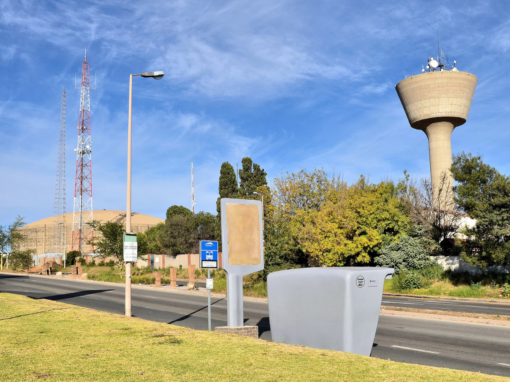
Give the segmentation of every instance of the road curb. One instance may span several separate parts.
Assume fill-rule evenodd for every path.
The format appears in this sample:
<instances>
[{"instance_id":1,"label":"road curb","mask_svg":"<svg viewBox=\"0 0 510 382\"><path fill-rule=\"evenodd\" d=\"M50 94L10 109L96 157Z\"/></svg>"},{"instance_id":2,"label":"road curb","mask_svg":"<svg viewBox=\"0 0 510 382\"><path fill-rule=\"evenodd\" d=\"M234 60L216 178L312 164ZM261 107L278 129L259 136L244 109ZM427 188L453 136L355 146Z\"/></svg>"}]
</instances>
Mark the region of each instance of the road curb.
<instances>
[{"instance_id":1,"label":"road curb","mask_svg":"<svg viewBox=\"0 0 510 382\"><path fill-rule=\"evenodd\" d=\"M463 298L453 297L435 296L419 295L405 294L383 293L383 297L399 297L421 299L433 300L444 301L452 301L469 302L486 303L497 304L510 305L510 300L500 299L502 300L496 299L485 299Z\"/></svg>"}]
</instances>

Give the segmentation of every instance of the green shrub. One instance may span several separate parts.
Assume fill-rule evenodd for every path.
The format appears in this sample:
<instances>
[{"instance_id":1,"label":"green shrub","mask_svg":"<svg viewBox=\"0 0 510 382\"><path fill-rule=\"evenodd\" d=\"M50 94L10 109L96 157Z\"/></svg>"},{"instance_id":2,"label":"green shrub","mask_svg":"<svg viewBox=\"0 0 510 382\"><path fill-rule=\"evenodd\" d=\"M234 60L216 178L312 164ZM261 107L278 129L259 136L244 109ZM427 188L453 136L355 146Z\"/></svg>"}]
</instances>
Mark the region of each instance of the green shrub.
<instances>
[{"instance_id":1,"label":"green shrub","mask_svg":"<svg viewBox=\"0 0 510 382\"><path fill-rule=\"evenodd\" d=\"M53 263L52 268L52 272L61 272L63 270L63 266L57 263Z\"/></svg>"},{"instance_id":2,"label":"green shrub","mask_svg":"<svg viewBox=\"0 0 510 382\"><path fill-rule=\"evenodd\" d=\"M87 279L92 280L100 281L113 282L123 282L126 280L122 276L118 274L108 273L103 273L99 274L95 274L95 275L91 274L87 274Z\"/></svg>"},{"instance_id":3,"label":"green shrub","mask_svg":"<svg viewBox=\"0 0 510 382\"><path fill-rule=\"evenodd\" d=\"M422 283L421 278L419 274L414 272L408 272L405 277L402 281L402 289L405 290L411 290L418 289L422 287Z\"/></svg>"},{"instance_id":4,"label":"green shrub","mask_svg":"<svg viewBox=\"0 0 510 382\"><path fill-rule=\"evenodd\" d=\"M396 292L409 291L416 289L422 288L422 281L421 277L418 273L405 270L402 270L399 274L394 276L392 280L392 284L391 289Z\"/></svg>"},{"instance_id":5,"label":"green shrub","mask_svg":"<svg viewBox=\"0 0 510 382\"><path fill-rule=\"evenodd\" d=\"M132 276L132 283L137 284L141 284L150 285L155 284L155 277L148 276L142 275L144 276Z\"/></svg>"},{"instance_id":6,"label":"green shrub","mask_svg":"<svg viewBox=\"0 0 510 382\"><path fill-rule=\"evenodd\" d=\"M86 260L85 258L80 258L76 260L83 266L86 266L87 265Z\"/></svg>"},{"instance_id":7,"label":"green shrub","mask_svg":"<svg viewBox=\"0 0 510 382\"><path fill-rule=\"evenodd\" d=\"M505 297L510 297L510 284L506 283L503 286L502 296Z\"/></svg>"},{"instance_id":8,"label":"green shrub","mask_svg":"<svg viewBox=\"0 0 510 382\"><path fill-rule=\"evenodd\" d=\"M219 293L225 293L226 291L226 278L218 278L214 280L213 285L213 291Z\"/></svg>"},{"instance_id":9,"label":"green shrub","mask_svg":"<svg viewBox=\"0 0 510 382\"><path fill-rule=\"evenodd\" d=\"M29 249L22 251L13 251L9 258L9 263L13 270L27 270L33 266L33 261L32 256L36 251Z\"/></svg>"},{"instance_id":10,"label":"green shrub","mask_svg":"<svg viewBox=\"0 0 510 382\"><path fill-rule=\"evenodd\" d=\"M441 265L434 263L434 264L428 267L424 268L419 271L420 274L428 279L439 280L443 279L444 275L444 271Z\"/></svg>"},{"instance_id":11,"label":"green shrub","mask_svg":"<svg viewBox=\"0 0 510 382\"><path fill-rule=\"evenodd\" d=\"M476 291L480 290L482 287L482 283L481 281L477 283L471 282L471 288Z\"/></svg>"},{"instance_id":12,"label":"green shrub","mask_svg":"<svg viewBox=\"0 0 510 382\"><path fill-rule=\"evenodd\" d=\"M267 297L267 283L263 281L260 281L255 283L245 284L243 287L244 291L244 295L249 295L257 297Z\"/></svg>"},{"instance_id":13,"label":"green shrub","mask_svg":"<svg viewBox=\"0 0 510 382\"><path fill-rule=\"evenodd\" d=\"M73 251L69 251L66 255L66 264L69 265L75 265L76 259L80 257L81 255L80 251L74 250Z\"/></svg>"},{"instance_id":14,"label":"green shrub","mask_svg":"<svg viewBox=\"0 0 510 382\"><path fill-rule=\"evenodd\" d=\"M398 242L392 243L384 247L381 252L381 255L374 259L374 261L377 266L393 268L397 274L404 270L419 270L430 267L434 264L434 261L430 259L430 251L424 242L425 239L416 237L404 236Z\"/></svg>"}]
</instances>

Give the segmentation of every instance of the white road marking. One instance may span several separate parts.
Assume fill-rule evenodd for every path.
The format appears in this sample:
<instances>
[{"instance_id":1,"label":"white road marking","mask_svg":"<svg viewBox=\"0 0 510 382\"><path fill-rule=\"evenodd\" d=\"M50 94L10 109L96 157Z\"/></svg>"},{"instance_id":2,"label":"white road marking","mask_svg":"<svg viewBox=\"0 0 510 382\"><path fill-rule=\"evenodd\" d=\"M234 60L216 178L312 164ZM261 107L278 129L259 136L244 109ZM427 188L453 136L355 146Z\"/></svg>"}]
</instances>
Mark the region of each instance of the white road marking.
<instances>
[{"instance_id":1,"label":"white road marking","mask_svg":"<svg viewBox=\"0 0 510 382\"><path fill-rule=\"evenodd\" d=\"M416 303L400 302L395 302L385 301L381 301L384 303L388 303L401 304L412 305L416 305Z\"/></svg>"},{"instance_id":2,"label":"white road marking","mask_svg":"<svg viewBox=\"0 0 510 382\"><path fill-rule=\"evenodd\" d=\"M510 367L510 364L500 363L497 364L500 365Z\"/></svg>"},{"instance_id":3,"label":"white road marking","mask_svg":"<svg viewBox=\"0 0 510 382\"><path fill-rule=\"evenodd\" d=\"M393 348L397 348L401 349L414 351L426 353L435 354L439 354L441 353L430 351L419 349L412 348L399 346L395 345L392 345Z\"/></svg>"}]
</instances>

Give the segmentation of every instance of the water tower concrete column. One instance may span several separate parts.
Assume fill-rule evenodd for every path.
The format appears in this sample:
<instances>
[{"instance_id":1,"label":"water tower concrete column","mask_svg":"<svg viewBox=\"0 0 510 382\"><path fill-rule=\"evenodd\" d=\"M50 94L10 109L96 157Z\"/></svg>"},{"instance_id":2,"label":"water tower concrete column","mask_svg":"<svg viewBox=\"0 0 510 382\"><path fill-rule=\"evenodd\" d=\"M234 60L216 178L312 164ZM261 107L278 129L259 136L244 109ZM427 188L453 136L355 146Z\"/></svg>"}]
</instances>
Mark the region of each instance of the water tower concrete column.
<instances>
[{"instance_id":1,"label":"water tower concrete column","mask_svg":"<svg viewBox=\"0 0 510 382\"><path fill-rule=\"evenodd\" d=\"M424 131L428 138L429 146L430 170L432 183L436 188L440 183L443 172L445 172L449 184L453 185L453 179L450 171L446 171L451 167L452 161L451 135L455 127L451 122L443 121L432 123L425 128Z\"/></svg>"}]
</instances>

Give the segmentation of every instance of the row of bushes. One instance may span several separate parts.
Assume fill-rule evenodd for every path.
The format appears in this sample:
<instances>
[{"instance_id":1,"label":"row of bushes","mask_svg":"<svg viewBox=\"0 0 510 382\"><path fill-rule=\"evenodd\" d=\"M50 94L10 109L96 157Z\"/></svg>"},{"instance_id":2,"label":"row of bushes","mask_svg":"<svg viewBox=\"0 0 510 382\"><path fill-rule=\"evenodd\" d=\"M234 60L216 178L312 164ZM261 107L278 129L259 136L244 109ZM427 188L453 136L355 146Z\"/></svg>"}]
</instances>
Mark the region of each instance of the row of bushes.
<instances>
[{"instance_id":1,"label":"row of bushes","mask_svg":"<svg viewBox=\"0 0 510 382\"><path fill-rule=\"evenodd\" d=\"M420 270L400 270L388 284L387 290L398 293L403 292L411 292L417 290L423 290L432 295L438 295L447 294L451 296L462 297L475 297L494 296L499 294L503 297L510 297L510 274L483 273L476 275L472 275L467 272L461 272L449 270L445 271L437 264ZM446 290L449 285L451 290Z\"/></svg>"}]
</instances>

